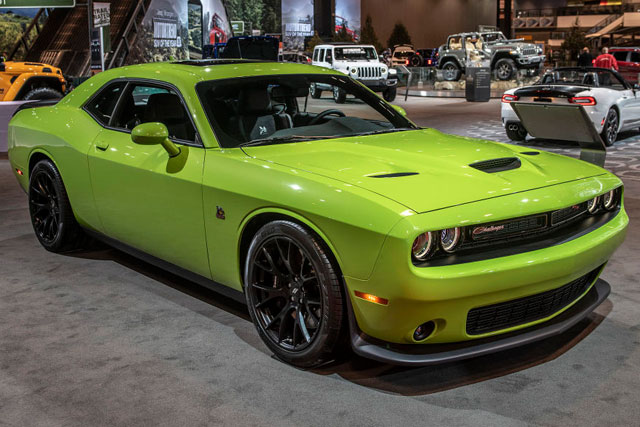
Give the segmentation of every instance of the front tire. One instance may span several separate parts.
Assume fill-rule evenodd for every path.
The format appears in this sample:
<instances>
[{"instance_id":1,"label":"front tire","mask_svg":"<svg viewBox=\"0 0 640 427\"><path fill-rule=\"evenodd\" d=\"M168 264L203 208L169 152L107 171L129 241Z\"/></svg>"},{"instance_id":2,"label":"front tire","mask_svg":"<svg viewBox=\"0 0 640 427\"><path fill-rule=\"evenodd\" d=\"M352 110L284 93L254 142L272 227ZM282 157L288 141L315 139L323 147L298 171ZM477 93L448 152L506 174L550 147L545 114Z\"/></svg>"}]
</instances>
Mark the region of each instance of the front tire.
<instances>
[{"instance_id":1,"label":"front tire","mask_svg":"<svg viewBox=\"0 0 640 427\"><path fill-rule=\"evenodd\" d=\"M75 218L61 176L53 163L49 159L39 161L30 172L29 189L28 193L29 199L29 209L32 223L36 236L43 247L50 252L59 253L81 248L85 242L84 235Z\"/></svg>"},{"instance_id":2,"label":"front tire","mask_svg":"<svg viewBox=\"0 0 640 427\"><path fill-rule=\"evenodd\" d=\"M339 104L341 104L345 103L346 99L346 92L345 90L335 86L333 88L333 97L335 102Z\"/></svg>"},{"instance_id":3,"label":"front tire","mask_svg":"<svg viewBox=\"0 0 640 427\"><path fill-rule=\"evenodd\" d=\"M449 81L458 81L461 76L461 69L456 63L452 61L448 61L442 66L443 76L444 80Z\"/></svg>"},{"instance_id":4,"label":"front tire","mask_svg":"<svg viewBox=\"0 0 640 427\"><path fill-rule=\"evenodd\" d=\"M502 58L496 62L495 67L496 77L500 80L506 81L507 80L511 80L515 74L517 68L515 63L512 59L508 58Z\"/></svg>"},{"instance_id":5,"label":"front tire","mask_svg":"<svg viewBox=\"0 0 640 427\"><path fill-rule=\"evenodd\" d=\"M383 91L383 96L384 100L388 102L392 102L395 100L397 92L397 88L395 87L389 87Z\"/></svg>"},{"instance_id":6,"label":"front tire","mask_svg":"<svg viewBox=\"0 0 640 427\"><path fill-rule=\"evenodd\" d=\"M263 226L254 237L248 251L244 277L245 294L250 315L261 339L278 358L293 365L306 368L320 365L333 359L342 337L346 317L343 292L338 269L326 245L318 236L296 223L278 219Z\"/></svg>"},{"instance_id":7,"label":"front tire","mask_svg":"<svg viewBox=\"0 0 640 427\"><path fill-rule=\"evenodd\" d=\"M508 123L505 128L507 136L511 141L520 142L525 140L528 133L522 124L516 123Z\"/></svg>"},{"instance_id":8,"label":"front tire","mask_svg":"<svg viewBox=\"0 0 640 427\"><path fill-rule=\"evenodd\" d=\"M619 122L618 111L614 108L610 108L607 114L602 132L600 134L604 143L608 147L612 146L615 142L617 138L618 132Z\"/></svg>"},{"instance_id":9,"label":"front tire","mask_svg":"<svg viewBox=\"0 0 640 427\"><path fill-rule=\"evenodd\" d=\"M314 83L313 82L310 86L310 94L313 99L320 99L322 95L322 90L318 89L316 84Z\"/></svg>"}]
</instances>

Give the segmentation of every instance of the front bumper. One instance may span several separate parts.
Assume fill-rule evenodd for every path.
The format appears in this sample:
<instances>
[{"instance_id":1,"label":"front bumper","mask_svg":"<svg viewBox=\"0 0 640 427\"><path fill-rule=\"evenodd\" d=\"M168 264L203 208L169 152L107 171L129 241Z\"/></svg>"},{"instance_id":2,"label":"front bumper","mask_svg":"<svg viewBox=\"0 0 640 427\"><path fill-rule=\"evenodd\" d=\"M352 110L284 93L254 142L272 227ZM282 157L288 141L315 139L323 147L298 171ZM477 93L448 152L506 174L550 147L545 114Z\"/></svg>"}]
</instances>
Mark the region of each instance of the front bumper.
<instances>
[{"instance_id":1,"label":"front bumper","mask_svg":"<svg viewBox=\"0 0 640 427\"><path fill-rule=\"evenodd\" d=\"M590 289L586 288L565 305L541 318L512 323L502 328L485 332L467 331L467 317L471 310L528 297L559 288L591 272L607 262L626 237L628 217L623 207L598 227L537 249L520 252L505 247L504 252L489 259L425 267L413 265L409 259L411 240L420 232L436 224L446 227L459 226L488 214L503 211L503 207L513 206L524 196L518 194L501 198L500 204L494 199L408 217L397 225L387 237L371 275L367 279L344 277L358 329L368 336L387 343L429 347L433 344L454 343L477 340L521 330L549 321L578 302ZM605 177L583 180L584 187L566 186L582 194L552 192L545 188L528 192L526 205L535 200L563 200L569 206L580 198L586 199L620 184L616 177ZM413 336L414 330L426 322L434 322L435 330L427 339L416 341ZM356 291L377 296L388 301L388 305L380 305L355 296Z\"/></svg>"},{"instance_id":2,"label":"front bumper","mask_svg":"<svg viewBox=\"0 0 640 427\"><path fill-rule=\"evenodd\" d=\"M520 66L531 67L537 67L544 63L545 61L545 56L543 55L533 55L531 56L520 56L516 58L517 61Z\"/></svg>"},{"instance_id":3,"label":"front bumper","mask_svg":"<svg viewBox=\"0 0 640 427\"><path fill-rule=\"evenodd\" d=\"M509 334L461 343L420 346L412 345L398 345L394 346L368 337L358 330L352 317L350 325L351 344L355 353L364 357L382 362L408 366L421 366L452 362L485 355L525 345L563 333L585 318L605 300L610 292L610 285L602 279L598 279L589 292L568 310L548 322Z\"/></svg>"},{"instance_id":4,"label":"front bumper","mask_svg":"<svg viewBox=\"0 0 640 427\"><path fill-rule=\"evenodd\" d=\"M397 78L389 78L387 79L356 79L361 83L367 87L375 92L381 92L389 88L397 87Z\"/></svg>"}]
</instances>

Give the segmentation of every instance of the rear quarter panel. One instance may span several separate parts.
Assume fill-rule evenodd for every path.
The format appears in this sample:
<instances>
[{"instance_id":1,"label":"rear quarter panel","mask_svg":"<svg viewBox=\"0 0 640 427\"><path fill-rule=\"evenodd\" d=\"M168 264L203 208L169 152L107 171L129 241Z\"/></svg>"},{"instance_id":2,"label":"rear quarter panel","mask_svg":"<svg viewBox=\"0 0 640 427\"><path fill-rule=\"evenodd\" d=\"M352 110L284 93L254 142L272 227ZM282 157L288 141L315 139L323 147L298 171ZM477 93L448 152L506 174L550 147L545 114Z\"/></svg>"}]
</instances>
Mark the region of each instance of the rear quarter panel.
<instances>
[{"instance_id":1,"label":"rear quarter panel","mask_svg":"<svg viewBox=\"0 0 640 427\"><path fill-rule=\"evenodd\" d=\"M37 156L44 155L53 161L61 175L74 212L79 223L94 229L99 226L92 195L88 168L87 153L97 135L103 129L87 113L69 105L66 98L57 105L49 107L28 108L17 113L9 123L8 144L9 158L13 169L20 168L24 173L23 177L17 176L23 189L28 190L30 160Z\"/></svg>"}]
</instances>

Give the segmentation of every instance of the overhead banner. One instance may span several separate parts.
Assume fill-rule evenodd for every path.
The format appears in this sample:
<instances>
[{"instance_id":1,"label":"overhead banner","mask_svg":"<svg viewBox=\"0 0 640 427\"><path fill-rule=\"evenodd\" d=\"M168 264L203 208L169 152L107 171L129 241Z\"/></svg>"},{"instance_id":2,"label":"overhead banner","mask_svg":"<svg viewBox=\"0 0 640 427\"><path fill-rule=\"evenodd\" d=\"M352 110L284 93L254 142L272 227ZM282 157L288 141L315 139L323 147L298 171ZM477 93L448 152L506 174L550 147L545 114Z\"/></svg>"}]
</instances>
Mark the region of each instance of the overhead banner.
<instances>
[{"instance_id":1,"label":"overhead banner","mask_svg":"<svg viewBox=\"0 0 640 427\"><path fill-rule=\"evenodd\" d=\"M46 8L65 7L70 8L75 7L77 1L73 0L0 0L0 8Z\"/></svg>"},{"instance_id":2,"label":"overhead banner","mask_svg":"<svg viewBox=\"0 0 640 427\"><path fill-rule=\"evenodd\" d=\"M282 29L284 49L290 51L300 51L304 49L304 41L305 37L313 36L314 32L314 24L313 20L314 12L314 0L282 0Z\"/></svg>"},{"instance_id":3,"label":"overhead banner","mask_svg":"<svg viewBox=\"0 0 640 427\"><path fill-rule=\"evenodd\" d=\"M110 3L93 2L93 25L95 28L109 26L110 24Z\"/></svg>"},{"instance_id":4,"label":"overhead banner","mask_svg":"<svg viewBox=\"0 0 640 427\"><path fill-rule=\"evenodd\" d=\"M140 34L137 38L137 44L127 58L127 64L180 60L189 59L188 43L189 39L187 1L153 0L150 5L142 22Z\"/></svg>"},{"instance_id":5,"label":"overhead banner","mask_svg":"<svg viewBox=\"0 0 640 427\"><path fill-rule=\"evenodd\" d=\"M346 31L352 38L355 42L359 39L361 31L361 0L335 0L335 32L338 33L342 31L344 26Z\"/></svg>"}]
</instances>

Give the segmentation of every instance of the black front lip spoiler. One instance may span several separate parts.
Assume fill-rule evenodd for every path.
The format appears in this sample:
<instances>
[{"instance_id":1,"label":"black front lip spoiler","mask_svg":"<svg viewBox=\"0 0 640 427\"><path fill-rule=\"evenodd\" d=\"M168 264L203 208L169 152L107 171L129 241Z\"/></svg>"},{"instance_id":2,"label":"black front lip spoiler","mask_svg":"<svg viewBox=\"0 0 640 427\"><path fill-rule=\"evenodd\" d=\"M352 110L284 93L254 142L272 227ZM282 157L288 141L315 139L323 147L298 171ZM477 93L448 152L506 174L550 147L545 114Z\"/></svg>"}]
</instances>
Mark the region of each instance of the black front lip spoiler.
<instances>
[{"instance_id":1,"label":"black front lip spoiler","mask_svg":"<svg viewBox=\"0 0 640 427\"><path fill-rule=\"evenodd\" d=\"M502 335L450 344L432 344L394 345L365 336L358 329L350 307L350 334L352 347L355 353L363 357L390 364L409 366L425 366L457 361L501 351L521 346L560 334L566 331L586 317L608 297L611 289L609 283L599 278L586 295L566 311L548 321L532 327Z\"/></svg>"}]
</instances>

